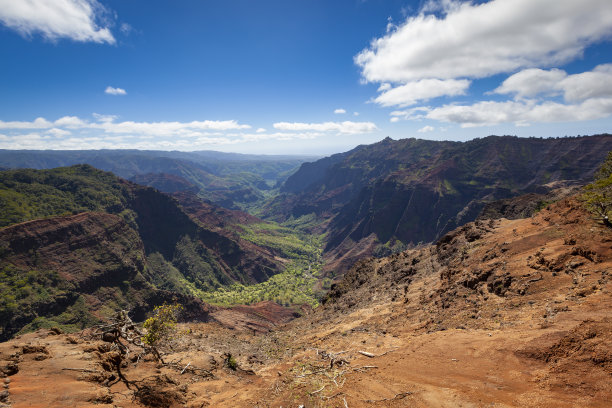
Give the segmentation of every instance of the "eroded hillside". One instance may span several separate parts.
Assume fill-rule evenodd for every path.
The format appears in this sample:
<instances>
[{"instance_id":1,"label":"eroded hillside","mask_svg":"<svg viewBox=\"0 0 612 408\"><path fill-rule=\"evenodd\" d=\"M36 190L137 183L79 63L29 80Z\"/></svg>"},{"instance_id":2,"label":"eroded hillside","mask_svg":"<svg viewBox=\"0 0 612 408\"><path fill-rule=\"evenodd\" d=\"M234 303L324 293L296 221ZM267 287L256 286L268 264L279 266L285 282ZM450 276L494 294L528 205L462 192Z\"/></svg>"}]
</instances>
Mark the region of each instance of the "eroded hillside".
<instances>
[{"instance_id":1,"label":"eroded hillside","mask_svg":"<svg viewBox=\"0 0 612 408\"><path fill-rule=\"evenodd\" d=\"M126 362L121 371L131 383L130 388L117 379L111 363L115 352L107 344L85 333L69 336L41 331L0 344L2 368L9 379L7 400L15 407L36 406L80 406L297 407L451 407L462 406L535 407L607 407L612 396L612 281L612 230L594 221L575 199L565 199L527 219L472 222L444 236L436 245L403 252L390 257L359 262L332 291L324 306L269 333L255 335L252 330L227 329L214 322L184 325L174 350L164 357L173 364L160 365L148 359Z\"/></svg>"},{"instance_id":2,"label":"eroded hillside","mask_svg":"<svg viewBox=\"0 0 612 408\"><path fill-rule=\"evenodd\" d=\"M289 261L270 250L240 237L237 226L261 221L245 213L223 209L192 196L183 199L184 207L177 200L154 189L137 185L87 165L47 170L13 170L0 172L0 238L0 339L5 340L20 331L56 325L66 328L83 328L109 316L118 308L128 309L140 319L154 306L177 297L195 305L195 313L202 308L196 299L200 293L213 291L236 283L251 284L262 282L283 271Z\"/></svg>"},{"instance_id":3,"label":"eroded hillside","mask_svg":"<svg viewBox=\"0 0 612 408\"><path fill-rule=\"evenodd\" d=\"M586 137L543 139L493 136L464 142L451 142L410 139L393 140L388 138L378 143L358 147L348 152L302 165L299 171L287 179L282 189L282 194L269 203L266 214L275 219L297 218L306 214L315 214L326 222L323 227L328 234L325 248L326 270L345 271L356 261L365 256L390 254L399 250L435 241L447 232L461 225L475 220L485 205L494 201L528 193L547 194L555 183L563 181L581 185L591 180L593 173L612 148L612 136L605 134Z\"/></svg>"}]
</instances>

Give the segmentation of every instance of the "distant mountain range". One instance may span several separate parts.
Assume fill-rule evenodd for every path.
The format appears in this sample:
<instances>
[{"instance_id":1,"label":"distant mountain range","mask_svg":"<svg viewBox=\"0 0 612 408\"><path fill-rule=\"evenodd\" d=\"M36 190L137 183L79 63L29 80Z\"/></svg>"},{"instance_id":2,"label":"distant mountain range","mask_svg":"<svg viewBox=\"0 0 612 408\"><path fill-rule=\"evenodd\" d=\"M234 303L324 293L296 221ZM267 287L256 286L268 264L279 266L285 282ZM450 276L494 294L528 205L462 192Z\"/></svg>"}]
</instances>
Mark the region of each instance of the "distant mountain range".
<instances>
[{"instance_id":1,"label":"distant mountain range","mask_svg":"<svg viewBox=\"0 0 612 408\"><path fill-rule=\"evenodd\" d=\"M316 159L312 156L282 156L248 155L207 151L193 152L121 150L47 151L14 150L0 150L0 168L10 169L15 168L47 169L82 164L88 164L99 169L112 172L120 177L157 188L161 191L171 192L190 190L218 205L235 209L245 208L256 202L264 199L268 191L279 185L302 163Z\"/></svg>"}]
</instances>

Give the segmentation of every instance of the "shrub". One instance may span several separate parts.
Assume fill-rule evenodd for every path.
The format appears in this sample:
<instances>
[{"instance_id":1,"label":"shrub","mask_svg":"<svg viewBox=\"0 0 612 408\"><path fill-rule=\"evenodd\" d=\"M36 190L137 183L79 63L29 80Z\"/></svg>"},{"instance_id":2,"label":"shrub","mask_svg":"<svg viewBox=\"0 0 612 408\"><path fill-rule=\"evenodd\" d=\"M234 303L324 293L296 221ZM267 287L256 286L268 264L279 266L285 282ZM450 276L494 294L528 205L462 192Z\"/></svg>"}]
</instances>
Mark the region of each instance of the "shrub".
<instances>
[{"instance_id":1,"label":"shrub","mask_svg":"<svg viewBox=\"0 0 612 408\"><path fill-rule=\"evenodd\" d=\"M172 339L176 333L176 328L178 313L182 310L182 306L177 304L171 305L165 304L160 306L156 306L153 313L153 316L149 318L144 322L143 327L146 331L146 333L142 338L142 342L150 346L157 346L166 343Z\"/></svg>"},{"instance_id":2,"label":"shrub","mask_svg":"<svg viewBox=\"0 0 612 408\"><path fill-rule=\"evenodd\" d=\"M595 175L594 182L584 187L583 198L586 208L598 217L607 226L612 227L610 220L612 213L612 150L602 165Z\"/></svg>"}]
</instances>

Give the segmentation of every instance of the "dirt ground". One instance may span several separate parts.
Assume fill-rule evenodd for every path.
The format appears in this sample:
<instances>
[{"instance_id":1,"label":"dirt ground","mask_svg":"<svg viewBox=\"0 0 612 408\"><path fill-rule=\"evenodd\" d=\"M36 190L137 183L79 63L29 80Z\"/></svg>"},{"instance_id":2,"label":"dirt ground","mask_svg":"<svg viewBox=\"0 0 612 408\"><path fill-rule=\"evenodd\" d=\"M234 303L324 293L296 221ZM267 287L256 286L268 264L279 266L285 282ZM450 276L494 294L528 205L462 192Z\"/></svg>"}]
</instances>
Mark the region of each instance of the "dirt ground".
<instances>
[{"instance_id":1,"label":"dirt ground","mask_svg":"<svg viewBox=\"0 0 612 408\"><path fill-rule=\"evenodd\" d=\"M274 322L269 308L263 308L256 323L239 315L240 309L222 314L216 323L182 324L173 349L164 356L165 366L147 357L136 362L128 360L122 370L130 388L108 364L117 353L106 343L85 333L67 335L42 330L0 344L0 384L4 381L0 401L12 407L298 407L610 407L612 396L612 231L590 219L574 200L562 201L528 219L474 224L453 232L438 245L365 262L350 272L326 305L291 322L262 327L263 321Z\"/></svg>"}]
</instances>

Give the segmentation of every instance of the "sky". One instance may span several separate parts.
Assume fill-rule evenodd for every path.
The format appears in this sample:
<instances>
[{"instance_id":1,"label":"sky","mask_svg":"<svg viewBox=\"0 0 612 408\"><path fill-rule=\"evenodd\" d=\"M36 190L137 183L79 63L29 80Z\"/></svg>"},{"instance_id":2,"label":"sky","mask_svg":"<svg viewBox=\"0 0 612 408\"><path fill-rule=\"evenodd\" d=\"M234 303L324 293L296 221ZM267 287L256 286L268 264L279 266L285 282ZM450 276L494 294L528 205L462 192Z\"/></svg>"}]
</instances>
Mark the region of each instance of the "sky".
<instances>
[{"instance_id":1,"label":"sky","mask_svg":"<svg viewBox=\"0 0 612 408\"><path fill-rule=\"evenodd\" d=\"M612 6L609 0L332 0L0 0L0 149L89 149L210 150L264 154L332 154L388 137L462 141L494 134L543 137L612 133Z\"/></svg>"}]
</instances>

